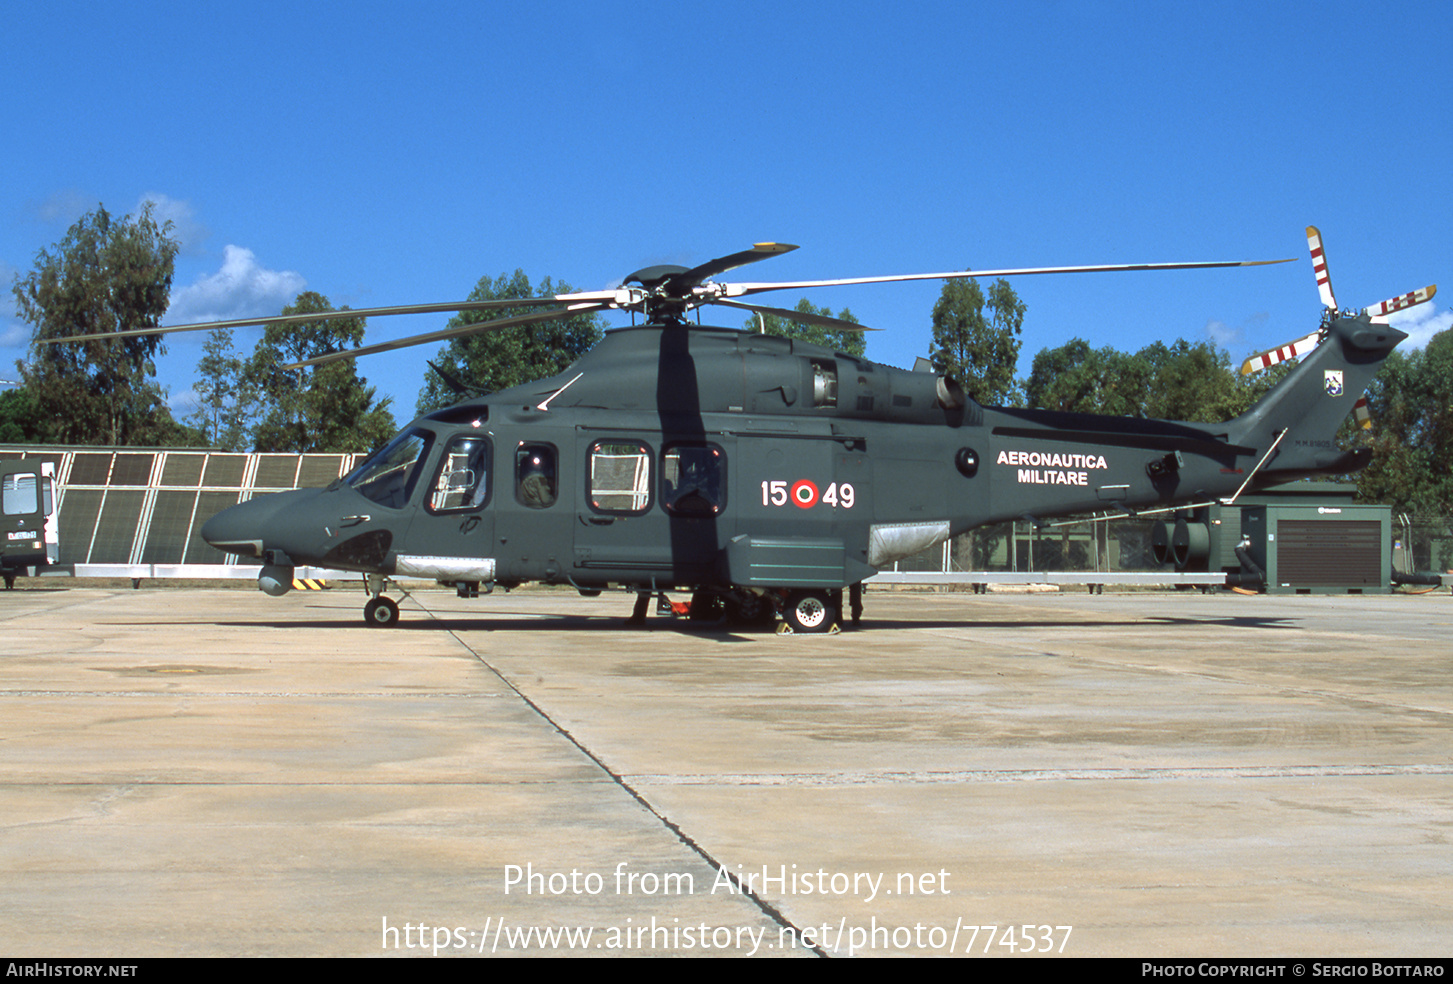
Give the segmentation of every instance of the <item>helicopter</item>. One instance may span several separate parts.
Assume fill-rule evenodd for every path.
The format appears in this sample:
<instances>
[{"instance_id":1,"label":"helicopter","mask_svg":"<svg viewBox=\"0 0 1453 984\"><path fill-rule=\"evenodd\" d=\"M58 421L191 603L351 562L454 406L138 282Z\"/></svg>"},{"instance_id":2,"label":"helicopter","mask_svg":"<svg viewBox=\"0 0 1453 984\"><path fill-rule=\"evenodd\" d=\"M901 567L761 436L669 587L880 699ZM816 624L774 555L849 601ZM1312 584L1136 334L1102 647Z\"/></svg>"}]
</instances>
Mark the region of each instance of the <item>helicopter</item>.
<instances>
[{"instance_id":1,"label":"helicopter","mask_svg":"<svg viewBox=\"0 0 1453 984\"><path fill-rule=\"evenodd\" d=\"M384 591L394 578L434 579L469 597L530 582L571 586L587 596L618 586L637 592L633 622L643 621L649 598L667 590L690 590L692 616L749 625L783 621L793 632L832 632L847 604L856 623L863 581L889 565L979 526L1029 516L1039 519L1105 510L1134 511L1204 502L1304 476L1348 473L1366 465L1370 451L1339 449L1335 431L1386 356L1407 336L1373 314L1327 311L1314 349L1247 414L1216 425L978 405L957 381L929 367L904 370L797 340L687 322L687 313L709 304L841 328L861 325L740 300L766 291L913 280L1263 265L1287 260L1049 267L766 283L717 283L715 276L798 248L787 244L761 243L692 268L662 265L638 270L613 289L539 297L354 310L351 317L528 307L539 310L322 355L289 369L586 312L620 310L642 315L642 323L607 331L597 345L561 374L460 402L417 418L355 470L326 487L263 495L228 508L206 521L201 536L217 550L259 560L261 589L276 596L290 589L294 567L306 565L362 573L369 594L363 618L371 627L397 625L400 607ZM337 311L163 328L161 332L325 320Z\"/></svg>"}]
</instances>

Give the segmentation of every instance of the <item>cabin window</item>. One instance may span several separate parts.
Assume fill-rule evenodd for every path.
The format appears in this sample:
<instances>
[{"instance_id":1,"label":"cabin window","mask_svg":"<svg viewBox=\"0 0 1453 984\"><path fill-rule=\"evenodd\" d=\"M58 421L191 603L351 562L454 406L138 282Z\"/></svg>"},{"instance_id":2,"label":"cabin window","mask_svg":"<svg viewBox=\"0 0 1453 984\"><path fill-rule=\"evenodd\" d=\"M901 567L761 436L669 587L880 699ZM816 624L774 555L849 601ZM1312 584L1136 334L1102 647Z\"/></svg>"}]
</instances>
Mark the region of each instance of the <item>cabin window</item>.
<instances>
[{"instance_id":1,"label":"cabin window","mask_svg":"<svg viewBox=\"0 0 1453 984\"><path fill-rule=\"evenodd\" d=\"M521 443L516 451L516 497L518 502L530 508L546 508L554 504L558 496L557 452L553 445L544 443Z\"/></svg>"},{"instance_id":2,"label":"cabin window","mask_svg":"<svg viewBox=\"0 0 1453 984\"><path fill-rule=\"evenodd\" d=\"M442 459L429 501L429 509L433 512L467 511L482 508L489 496L488 476L490 447L488 439L481 435L471 434L455 438L449 445Z\"/></svg>"},{"instance_id":3,"label":"cabin window","mask_svg":"<svg viewBox=\"0 0 1453 984\"><path fill-rule=\"evenodd\" d=\"M650 466L651 452L647 446L639 442L619 440L605 440L594 443L590 450L589 481L589 501L592 508L600 512L624 514L641 514L650 506Z\"/></svg>"},{"instance_id":4,"label":"cabin window","mask_svg":"<svg viewBox=\"0 0 1453 984\"><path fill-rule=\"evenodd\" d=\"M354 489L375 503L388 508L401 508L407 505L422 463L433 441L433 435L428 432L415 430L403 433L353 471L345 480Z\"/></svg>"},{"instance_id":5,"label":"cabin window","mask_svg":"<svg viewBox=\"0 0 1453 984\"><path fill-rule=\"evenodd\" d=\"M690 516L714 516L720 514L725 505L726 485L726 458L721 448L712 444L699 445L675 445L667 448L663 454L662 467L662 505L669 513Z\"/></svg>"}]
</instances>

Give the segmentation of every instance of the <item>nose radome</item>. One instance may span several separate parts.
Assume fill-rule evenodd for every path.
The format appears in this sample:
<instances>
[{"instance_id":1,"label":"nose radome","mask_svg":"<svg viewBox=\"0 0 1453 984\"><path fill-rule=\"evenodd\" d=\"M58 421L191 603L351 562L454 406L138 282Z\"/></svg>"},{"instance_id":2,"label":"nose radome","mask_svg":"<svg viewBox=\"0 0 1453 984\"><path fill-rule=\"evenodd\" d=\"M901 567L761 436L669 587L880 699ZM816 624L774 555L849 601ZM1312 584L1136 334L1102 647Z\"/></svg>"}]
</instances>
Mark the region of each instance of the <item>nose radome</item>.
<instances>
[{"instance_id":1,"label":"nose radome","mask_svg":"<svg viewBox=\"0 0 1453 984\"><path fill-rule=\"evenodd\" d=\"M264 495L228 508L215 515L204 524L201 533L203 539L211 546L223 552L253 557L262 557L264 549L283 547L281 540L287 539L289 519L296 518L296 509L303 501L317 496L316 490L297 490L288 492Z\"/></svg>"}]
</instances>

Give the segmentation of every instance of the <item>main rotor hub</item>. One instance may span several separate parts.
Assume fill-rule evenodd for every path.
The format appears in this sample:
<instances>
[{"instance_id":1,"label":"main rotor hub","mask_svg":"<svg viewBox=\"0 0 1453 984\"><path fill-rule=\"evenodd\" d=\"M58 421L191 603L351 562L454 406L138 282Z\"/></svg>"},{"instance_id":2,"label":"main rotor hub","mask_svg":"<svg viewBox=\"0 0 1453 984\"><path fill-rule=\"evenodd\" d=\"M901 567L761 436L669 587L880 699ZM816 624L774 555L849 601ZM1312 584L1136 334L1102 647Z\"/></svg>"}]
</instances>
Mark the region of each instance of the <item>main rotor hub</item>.
<instances>
[{"instance_id":1,"label":"main rotor hub","mask_svg":"<svg viewBox=\"0 0 1453 984\"><path fill-rule=\"evenodd\" d=\"M640 290L628 290L628 301L621 306L638 306L649 322L685 324L688 311L725 293L719 284L701 282L693 276L695 271L681 266L665 264L644 268L627 276L622 284L639 284Z\"/></svg>"},{"instance_id":2,"label":"main rotor hub","mask_svg":"<svg viewBox=\"0 0 1453 984\"><path fill-rule=\"evenodd\" d=\"M688 268L675 265L655 265L637 271L627 276L624 280L625 284L636 283L653 293L660 293L672 279L689 272Z\"/></svg>"}]
</instances>

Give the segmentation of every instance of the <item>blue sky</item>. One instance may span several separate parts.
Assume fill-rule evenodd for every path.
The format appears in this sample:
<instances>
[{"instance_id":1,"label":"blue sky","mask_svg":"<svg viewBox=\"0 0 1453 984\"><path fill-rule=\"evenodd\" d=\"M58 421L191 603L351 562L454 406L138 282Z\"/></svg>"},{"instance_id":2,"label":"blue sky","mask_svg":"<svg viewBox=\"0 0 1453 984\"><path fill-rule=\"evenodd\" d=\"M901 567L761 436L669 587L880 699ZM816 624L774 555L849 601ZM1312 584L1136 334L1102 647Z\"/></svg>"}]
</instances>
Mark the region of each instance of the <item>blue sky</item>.
<instances>
[{"instance_id":1,"label":"blue sky","mask_svg":"<svg viewBox=\"0 0 1453 984\"><path fill-rule=\"evenodd\" d=\"M649 263L694 264L765 240L800 244L801 250L736 273L739 280L793 280L990 267L1300 257L1295 264L1240 270L1021 278L1014 285L1027 304L1022 372L1035 352L1075 337L1132 350L1158 339L1214 339L1236 359L1312 331L1320 311L1303 228L1321 226L1339 302L1356 308L1441 280L1453 293L1450 192L1453 6L1436 3L1132 3L1032 0L1016 3L407 3L9 4L0 69L7 121L0 142L0 277L7 286L98 202L121 215L152 199L182 237L169 322L276 312L301 288L354 307L463 299L479 279L515 270L596 290ZM814 290L810 297L883 330L869 337L868 357L904 367L928 350L936 282ZM409 419L433 346L363 359L359 370ZM159 371L181 416L205 335L172 337ZM0 306L0 377L10 378L29 338L8 290ZM371 321L372 341L443 327L445 315ZM1419 343L1451 321L1446 294L1404 325ZM759 297L789 308L802 293ZM249 352L258 332L237 333Z\"/></svg>"}]
</instances>

